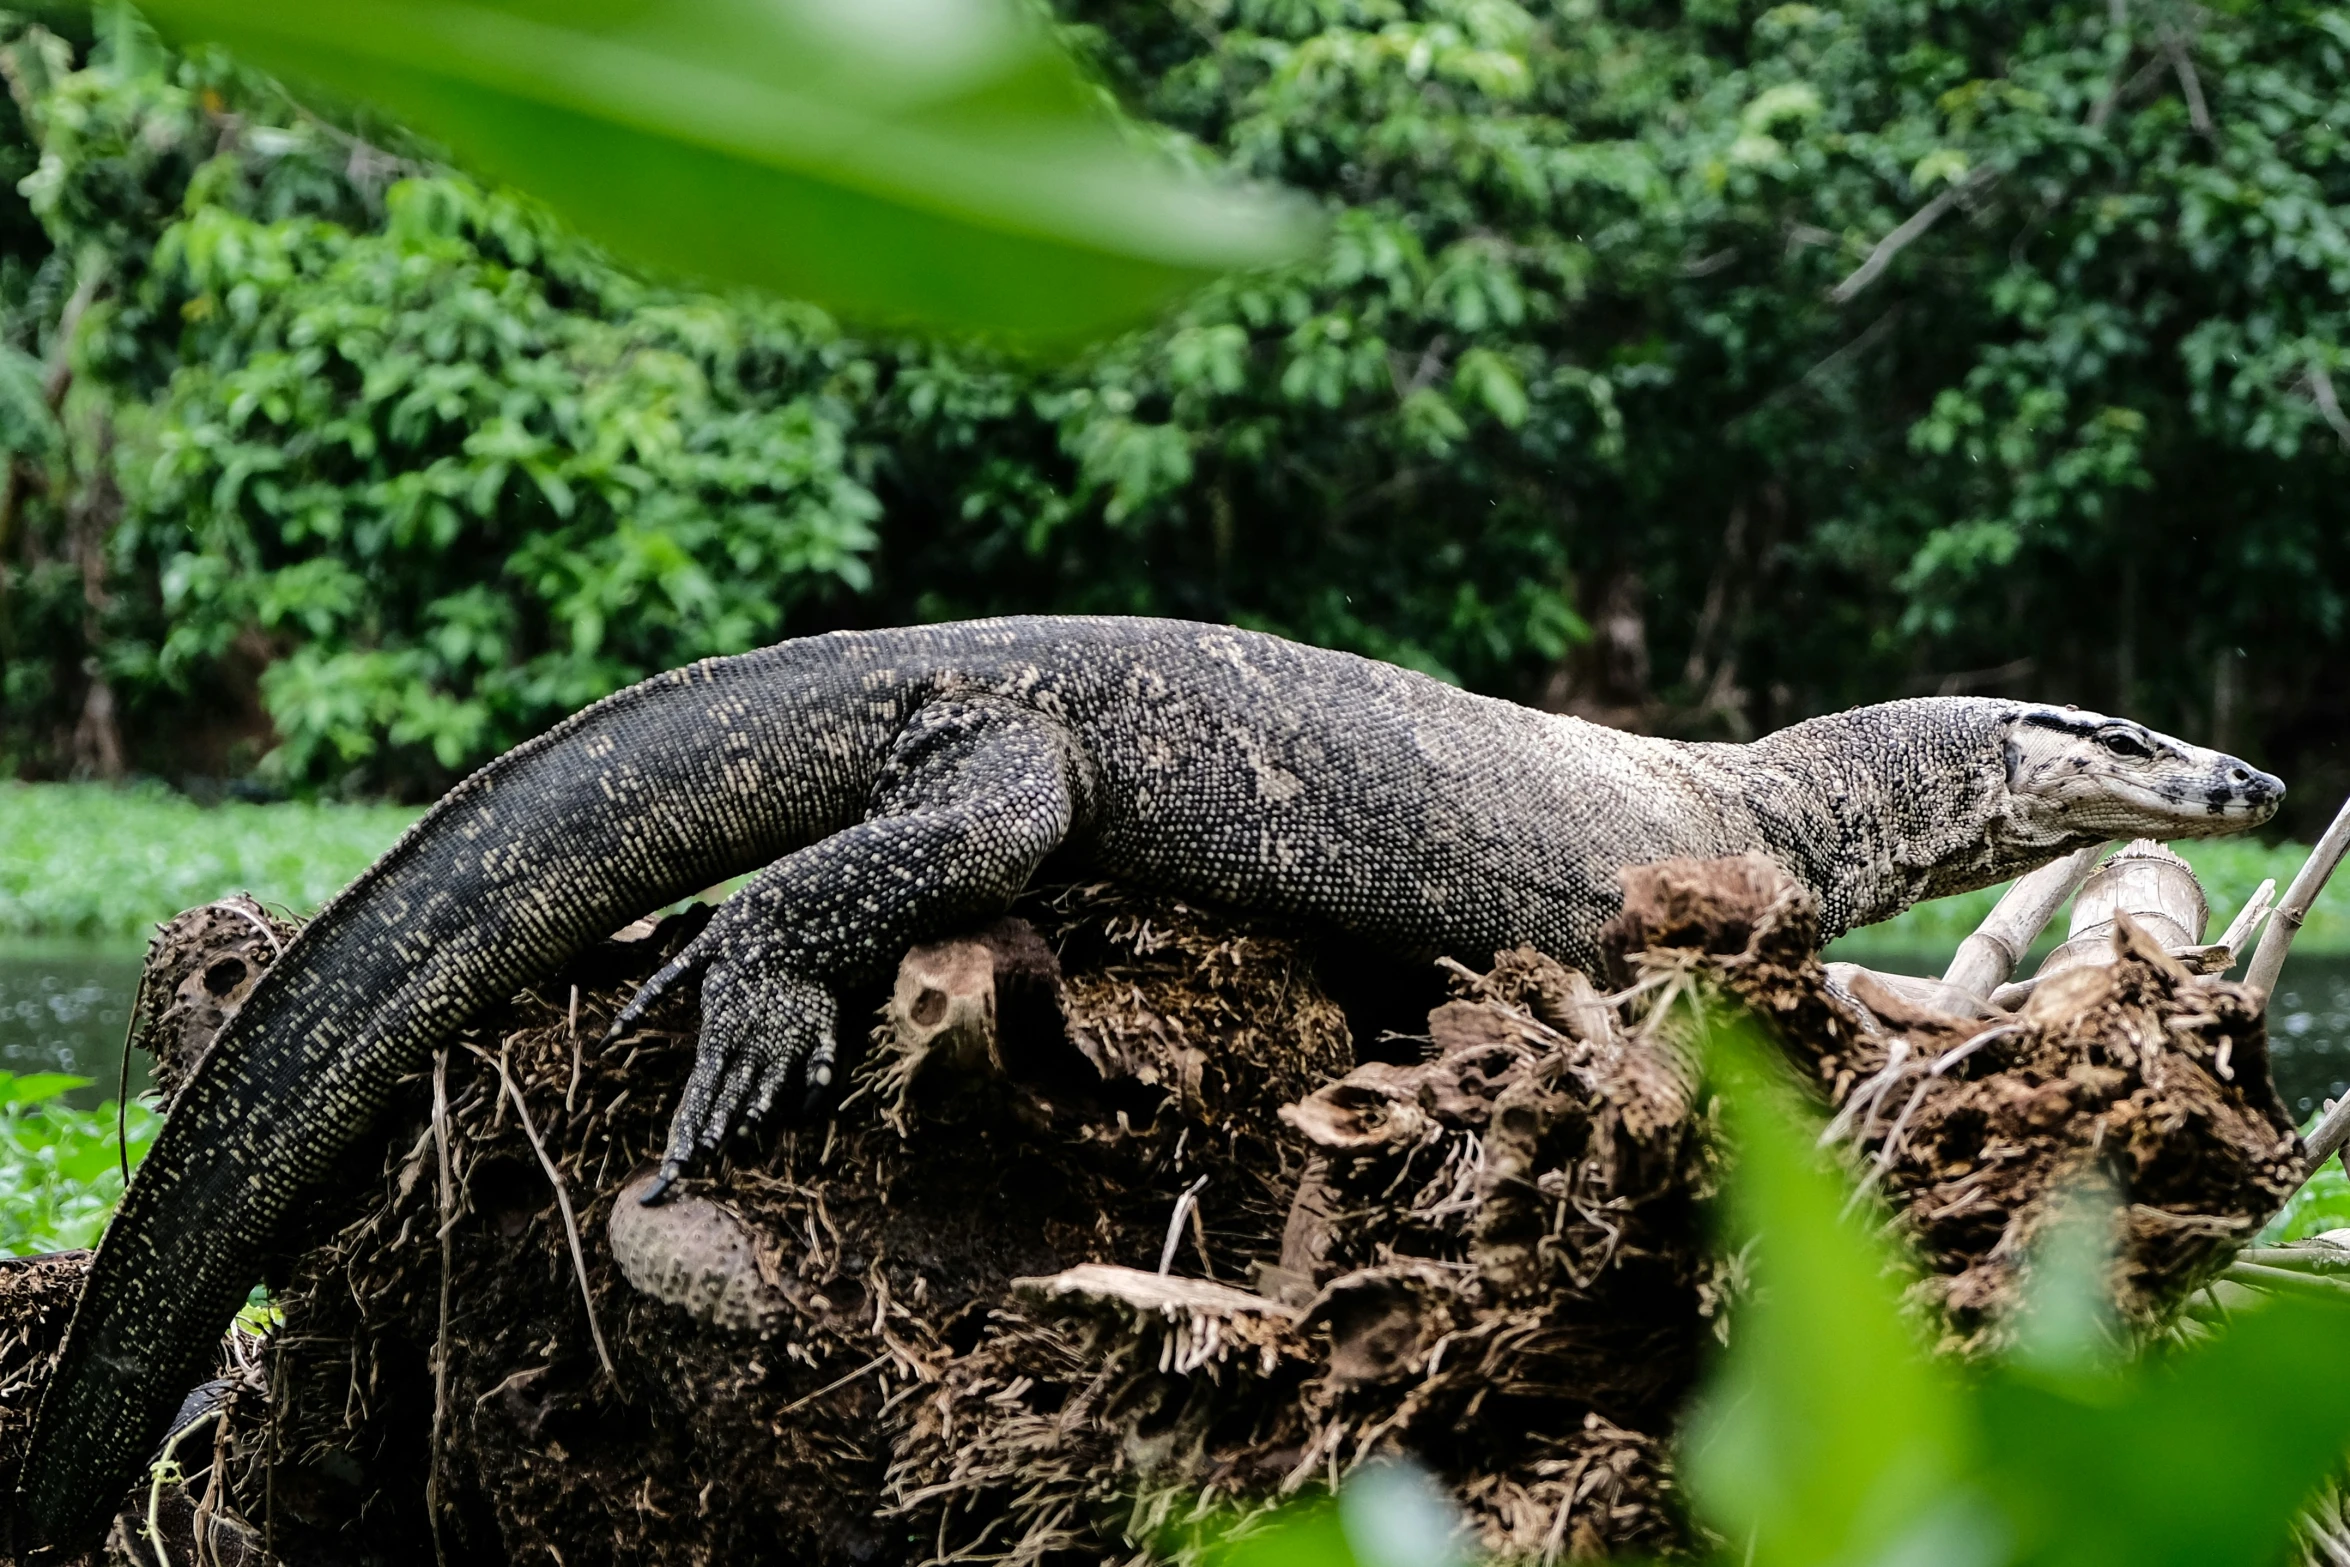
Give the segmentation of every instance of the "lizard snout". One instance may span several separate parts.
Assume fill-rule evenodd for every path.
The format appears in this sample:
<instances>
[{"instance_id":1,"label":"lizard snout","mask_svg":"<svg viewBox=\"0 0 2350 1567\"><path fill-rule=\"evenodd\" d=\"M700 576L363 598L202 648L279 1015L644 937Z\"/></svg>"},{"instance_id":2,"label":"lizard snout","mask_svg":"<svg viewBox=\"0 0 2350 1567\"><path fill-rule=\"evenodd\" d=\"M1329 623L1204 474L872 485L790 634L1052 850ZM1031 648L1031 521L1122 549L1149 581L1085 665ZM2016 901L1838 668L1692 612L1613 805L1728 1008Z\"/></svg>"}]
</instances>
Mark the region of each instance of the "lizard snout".
<instances>
[{"instance_id":1,"label":"lizard snout","mask_svg":"<svg viewBox=\"0 0 2350 1567\"><path fill-rule=\"evenodd\" d=\"M2207 802L2213 814L2248 818L2254 822L2264 821L2273 815L2285 797L2287 787L2280 778L2257 769L2235 758L2223 756L2219 760L2220 779L2209 792Z\"/></svg>"}]
</instances>

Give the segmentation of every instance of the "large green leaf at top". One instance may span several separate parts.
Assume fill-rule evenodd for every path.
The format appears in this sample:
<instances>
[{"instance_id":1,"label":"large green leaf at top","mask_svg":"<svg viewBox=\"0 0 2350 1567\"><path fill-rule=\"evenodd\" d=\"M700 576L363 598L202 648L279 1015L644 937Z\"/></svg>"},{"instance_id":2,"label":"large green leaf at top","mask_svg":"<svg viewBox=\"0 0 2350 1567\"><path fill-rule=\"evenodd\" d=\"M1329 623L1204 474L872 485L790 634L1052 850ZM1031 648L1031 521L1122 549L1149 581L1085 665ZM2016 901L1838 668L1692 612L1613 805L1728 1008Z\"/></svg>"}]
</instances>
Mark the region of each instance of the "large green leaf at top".
<instances>
[{"instance_id":1,"label":"large green leaf at top","mask_svg":"<svg viewBox=\"0 0 2350 1567\"><path fill-rule=\"evenodd\" d=\"M1218 271L1290 258L1312 233L1298 204L1194 177L1128 138L1055 43L1010 0L524 0L476 4L412 0L151 0L150 9L168 29L225 44L258 64L371 101L551 204L582 230L642 259L705 277L759 285L871 318L1065 341L1126 322Z\"/></svg>"},{"instance_id":2,"label":"large green leaf at top","mask_svg":"<svg viewBox=\"0 0 2350 1567\"><path fill-rule=\"evenodd\" d=\"M1732 1319L1731 1347L1689 1423L1682 1450L1682 1471L1703 1517L1729 1540L1729 1559L1766 1567L1984 1567L2001 1559L2005 1531L1991 1503L1970 1482L1977 1465L1977 1435L1967 1393L1927 1356L1902 1316L1891 1251L1843 1213L1847 1190L1812 1147L1817 1125L1766 1063L1766 1049L1750 1023L1717 1019L1709 1029L1706 1068L1721 1097L1736 1164L1727 1182L1730 1224L1752 1268L1756 1294Z\"/></svg>"}]
</instances>

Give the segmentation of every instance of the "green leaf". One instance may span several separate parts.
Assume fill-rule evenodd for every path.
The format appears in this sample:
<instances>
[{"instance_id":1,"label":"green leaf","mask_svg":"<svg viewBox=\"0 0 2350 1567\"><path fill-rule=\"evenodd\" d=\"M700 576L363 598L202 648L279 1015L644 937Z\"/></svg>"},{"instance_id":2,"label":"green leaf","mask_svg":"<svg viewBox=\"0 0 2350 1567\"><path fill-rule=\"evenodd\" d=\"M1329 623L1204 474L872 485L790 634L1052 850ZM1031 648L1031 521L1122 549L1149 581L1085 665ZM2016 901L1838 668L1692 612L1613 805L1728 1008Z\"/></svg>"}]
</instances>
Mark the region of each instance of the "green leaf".
<instances>
[{"instance_id":1,"label":"green leaf","mask_svg":"<svg viewBox=\"0 0 2350 1567\"><path fill-rule=\"evenodd\" d=\"M2241 1314L2216 1344L2123 1377L2051 1378L2017 1366L1989 1379L1982 1390L1989 1488L2010 1517L2019 1547L2015 1560L2054 1567L2125 1567L2282 1561L2291 1519L2350 1446L2350 1291L2344 1305L2294 1295Z\"/></svg>"},{"instance_id":2,"label":"green leaf","mask_svg":"<svg viewBox=\"0 0 2350 1567\"><path fill-rule=\"evenodd\" d=\"M1076 338L1131 320L1222 270L1293 258L1312 232L1296 205L1190 176L1124 138L1067 58L1007 0L789 0L582 0L576 4L352 0L331 6L273 0L158 0L154 12L180 32L220 41L267 67L373 100L546 200L584 231L643 258L693 274L760 285L868 316L1050 340Z\"/></svg>"},{"instance_id":3,"label":"green leaf","mask_svg":"<svg viewBox=\"0 0 2350 1567\"><path fill-rule=\"evenodd\" d=\"M92 1079L65 1073L44 1072L21 1075L0 1073L0 1104L15 1105L36 1104L55 1099L69 1091L88 1086Z\"/></svg>"},{"instance_id":4,"label":"green leaf","mask_svg":"<svg viewBox=\"0 0 2350 1567\"><path fill-rule=\"evenodd\" d=\"M1337 1507L1326 1501L1299 1505L1285 1510L1261 1526L1217 1538L1203 1557L1207 1567L1358 1567Z\"/></svg>"},{"instance_id":5,"label":"green leaf","mask_svg":"<svg viewBox=\"0 0 2350 1567\"><path fill-rule=\"evenodd\" d=\"M1707 1067L1721 1097L1736 1161L1728 1181L1731 1230L1747 1247L1757 1293L1733 1318L1730 1355L1692 1415L1682 1469L1702 1514L1757 1567L1912 1560L1954 1564L1997 1561L2000 1530L1987 1505L1966 1483L1977 1439L1963 1393L1925 1354L1901 1315L1892 1255L1865 1230L1842 1215L1845 1187L1814 1150L1815 1122L1770 1068L1753 1024L1714 1019L1707 1024Z\"/></svg>"}]
</instances>

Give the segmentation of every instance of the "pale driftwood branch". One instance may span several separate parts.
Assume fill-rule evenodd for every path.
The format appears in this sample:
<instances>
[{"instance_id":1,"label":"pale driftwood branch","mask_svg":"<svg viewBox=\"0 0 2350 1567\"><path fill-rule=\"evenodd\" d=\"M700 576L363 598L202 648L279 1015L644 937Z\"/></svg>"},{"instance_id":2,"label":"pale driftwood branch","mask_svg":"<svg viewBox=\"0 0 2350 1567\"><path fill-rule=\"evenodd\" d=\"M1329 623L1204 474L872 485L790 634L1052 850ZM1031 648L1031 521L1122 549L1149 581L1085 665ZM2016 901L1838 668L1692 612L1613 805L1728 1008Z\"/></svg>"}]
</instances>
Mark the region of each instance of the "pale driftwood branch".
<instances>
[{"instance_id":1,"label":"pale driftwood branch","mask_svg":"<svg viewBox=\"0 0 2350 1567\"><path fill-rule=\"evenodd\" d=\"M2243 983L2264 1003L2273 990L2291 944L2321 890L2350 847L2350 799L2346 801L2293 880L2270 918Z\"/></svg>"},{"instance_id":2,"label":"pale driftwood branch","mask_svg":"<svg viewBox=\"0 0 2350 1567\"><path fill-rule=\"evenodd\" d=\"M2047 924L2092 872L2111 844L2099 844L2059 859L2018 879L1977 929L1959 947L1943 977L1944 982L1977 997L1987 996L2008 978Z\"/></svg>"},{"instance_id":3,"label":"pale driftwood branch","mask_svg":"<svg viewBox=\"0 0 2350 1567\"><path fill-rule=\"evenodd\" d=\"M1983 165L1951 185L1879 241L1860 267L1829 291L1829 300L1840 305L1848 302L1877 279L1903 249L1927 232L1963 199L1989 187L2000 175L1995 166Z\"/></svg>"},{"instance_id":4,"label":"pale driftwood branch","mask_svg":"<svg viewBox=\"0 0 2350 1567\"><path fill-rule=\"evenodd\" d=\"M2345 1095L2328 1109L2306 1141L2307 1167L2312 1174L2350 1139L2350 1095Z\"/></svg>"},{"instance_id":5,"label":"pale driftwood branch","mask_svg":"<svg viewBox=\"0 0 2350 1567\"><path fill-rule=\"evenodd\" d=\"M2239 959L2274 903L2276 890L2275 878L2266 878L2259 886L2235 916L2217 943Z\"/></svg>"}]
</instances>

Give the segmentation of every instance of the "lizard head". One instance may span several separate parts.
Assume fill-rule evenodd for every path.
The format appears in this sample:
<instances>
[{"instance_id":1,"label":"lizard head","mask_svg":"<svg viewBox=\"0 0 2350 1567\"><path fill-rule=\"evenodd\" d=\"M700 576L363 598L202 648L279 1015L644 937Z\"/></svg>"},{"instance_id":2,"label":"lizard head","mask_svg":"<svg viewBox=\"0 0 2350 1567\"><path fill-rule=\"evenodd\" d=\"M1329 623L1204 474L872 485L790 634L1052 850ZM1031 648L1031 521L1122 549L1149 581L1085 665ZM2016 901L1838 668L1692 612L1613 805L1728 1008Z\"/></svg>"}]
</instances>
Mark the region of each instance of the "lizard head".
<instances>
[{"instance_id":1,"label":"lizard head","mask_svg":"<svg viewBox=\"0 0 2350 1567\"><path fill-rule=\"evenodd\" d=\"M2020 706L2005 726L2002 749L2009 808L2002 825L2017 849L2145 837L2162 840L2233 833L2256 826L2272 817L2286 793L2282 781L2234 757L2167 736L2132 721L2073 708Z\"/></svg>"},{"instance_id":2,"label":"lizard head","mask_svg":"<svg viewBox=\"0 0 2350 1567\"><path fill-rule=\"evenodd\" d=\"M1794 784L1776 797L1787 802L1779 849L1822 892L1823 925L1831 934L1890 917L1917 901L1994 885L2080 848L2115 839L2172 839L2240 832L2270 819L2285 795L2282 781L2230 756L2161 734L2137 723L2073 708L1978 697L1931 697L1900 700L1805 721L1753 743L1748 750L1766 761L1760 774Z\"/></svg>"}]
</instances>

